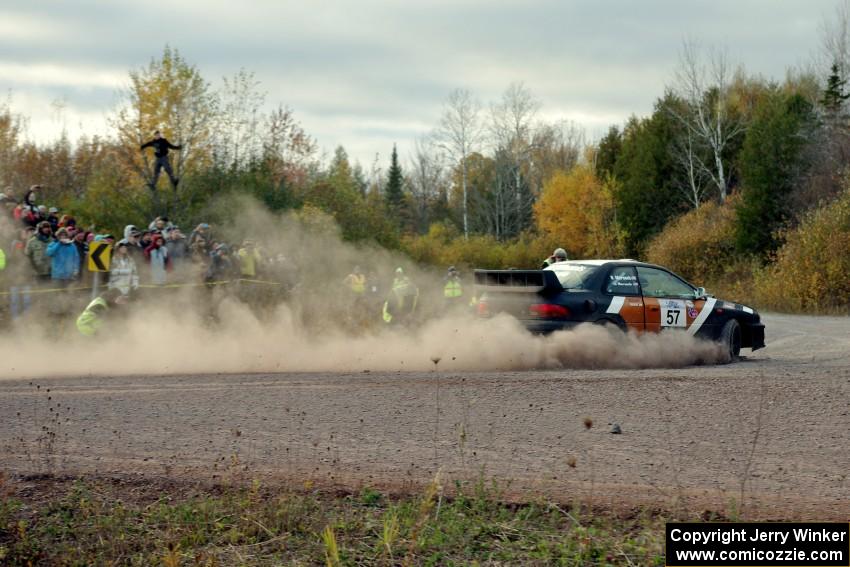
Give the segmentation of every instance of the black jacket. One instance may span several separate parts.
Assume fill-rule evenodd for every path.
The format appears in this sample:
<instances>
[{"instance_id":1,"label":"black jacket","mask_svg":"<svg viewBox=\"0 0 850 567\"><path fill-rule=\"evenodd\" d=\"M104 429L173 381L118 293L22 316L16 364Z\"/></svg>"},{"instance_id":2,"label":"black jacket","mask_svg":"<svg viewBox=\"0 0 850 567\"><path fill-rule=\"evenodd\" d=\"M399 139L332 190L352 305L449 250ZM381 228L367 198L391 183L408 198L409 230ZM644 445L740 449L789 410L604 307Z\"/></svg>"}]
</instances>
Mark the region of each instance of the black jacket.
<instances>
[{"instance_id":1,"label":"black jacket","mask_svg":"<svg viewBox=\"0 0 850 567\"><path fill-rule=\"evenodd\" d=\"M148 147L154 147L155 151L155 156L159 158L168 156L169 149L180 150L181 146L172 145L165 137L161 137L158 139L154 139L140 146L142 151L143 150Z\"/></svg>"}]
</instances>

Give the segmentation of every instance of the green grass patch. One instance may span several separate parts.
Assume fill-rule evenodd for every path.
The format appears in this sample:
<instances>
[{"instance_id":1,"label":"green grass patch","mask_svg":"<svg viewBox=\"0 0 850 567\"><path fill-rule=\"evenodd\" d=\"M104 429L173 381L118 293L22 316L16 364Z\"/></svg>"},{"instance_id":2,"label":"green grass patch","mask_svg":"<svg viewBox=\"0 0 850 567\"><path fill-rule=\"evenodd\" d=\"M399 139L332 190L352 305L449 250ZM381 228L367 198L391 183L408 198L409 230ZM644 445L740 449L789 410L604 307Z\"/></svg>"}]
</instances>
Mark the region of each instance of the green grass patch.
<instances>
[{"instance_id":1,"label":"green grass patch","mask_svg":"<svg viewBox=\"0 0 850 567\"><path fill-rule=\"evenodd\" d=\"M456 483L451 498L444 497L442 487L435 481L420 494L394 498L371 487L354 494L333 494L321 491L297 491L266 488L256 482L247 488L213 487L203 489L135 483L132 487L107 480L68 481L44 479L32 484L16 483L0 501L0 565L280 565L284 564L371 565L465 565L471 564L578 565L663 565L664 518L654 514L635 512L625 514L593 512L543 501L521 504L506 502L496 488L482 483Z\"/></svg>"}]
</instances>

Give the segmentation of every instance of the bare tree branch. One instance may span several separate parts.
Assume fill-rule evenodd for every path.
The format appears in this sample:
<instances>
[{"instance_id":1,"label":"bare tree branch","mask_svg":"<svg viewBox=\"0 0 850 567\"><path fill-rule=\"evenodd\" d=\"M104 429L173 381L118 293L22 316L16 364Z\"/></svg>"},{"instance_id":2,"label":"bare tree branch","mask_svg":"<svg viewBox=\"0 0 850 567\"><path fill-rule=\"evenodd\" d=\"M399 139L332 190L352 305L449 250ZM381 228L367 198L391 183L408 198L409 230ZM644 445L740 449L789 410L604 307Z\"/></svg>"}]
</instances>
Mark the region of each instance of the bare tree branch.
<instances>
[{"instance_id":1,"label":"bare tree branch","mask_svg":"<svg viewBox=\"0 0 850 567\"><path fill-rule=\"evenodd\" d=\"M700 168L703 174L708 176L717 190L721 203L727 198L732 170L725 161L724 152L730 143L745 131L744 119L732 112L729 100L732 80L734 75L725 52L711 50L706 61L699 46L686 41L681 52L679 65L675 73L675 85L673 91L684 103L681 108L670 106L671 113L684 127L693 144L704 145L709 151L710 159L704 160L692 152L689 163Z\"/></svg>"},{"instance_id":2,"label":"bare tree branch","mask_svg":"<svg viewBox=\"0 0 850 567\"><path fill-rule=\"evenodd\" d=\"M498 104L492 105L490 111L491 117L490 130L495 150L511 161L513 200L508 200L502 204L515 211L501 211L500 214L506 218L518 219L524 216L523 211L526 209L530 210L531 204L523 194L522 180L524 170L527 178L530 169L535 130L533 121L541 106L540 102L522 82L514 82L507 88ZM497 230L497 238L505 231ZM495 189L501 193L503 186ZM513 232L517 227L510 227ZM502 202L501 196L498 202Z\"/></svg>"},{"instance_id":3,"label":"bare tree branch","mask_svg":"<svg viewBox=\"0 0 850 567\"><path fill-rule=\"evenodd\" d=\"M414 140L414 150L407 171L406 180L413 196L418 228L421 233L427 230L429 224L428 213L429 205L439 197L440 191L445 182L445 169L435 151L433 138L423 136Z\"/></svg>"},{"instance_id":4,"label":"bare tree branch","mask_svg":"<svg viewBox=\"0 0 850 567\"><path fill-rule=\"evenodd\" d=\"M467 175L468 171L467 158L480 144L483 132L480 117L481 104L469 91L462 89L457 89L451 92L444 107L444 112L434 136L441 148L456 162L461 166L462 174L462 200L464 237L469 238Z\"/></svg>"},{"instance_id":5,"label":"bare tree branch","mask_svg":"<svg viewBox=\"0 0 850 567\"><path fill-rule=\"evenodd\" d=\"M839 75L843 78L847 77L850 70L850 0L844 0L835 7L833 14L824 17L819 28L821 43L820 50L817 60L819 74L824 77L828 76L833 64L838 66Z\"/></svg>"}]
</instances>

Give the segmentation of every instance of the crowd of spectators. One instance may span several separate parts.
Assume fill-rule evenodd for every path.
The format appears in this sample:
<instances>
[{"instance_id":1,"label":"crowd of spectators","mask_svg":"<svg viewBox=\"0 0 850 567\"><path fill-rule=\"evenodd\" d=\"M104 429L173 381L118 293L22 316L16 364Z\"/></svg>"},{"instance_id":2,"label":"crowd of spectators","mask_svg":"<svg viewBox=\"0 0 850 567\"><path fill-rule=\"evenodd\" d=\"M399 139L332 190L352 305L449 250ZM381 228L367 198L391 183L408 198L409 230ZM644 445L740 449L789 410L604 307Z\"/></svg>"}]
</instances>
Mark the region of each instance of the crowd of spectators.
<instances>
[{"instance_id":1,"label":"crowd of spectators","mask_svg":"<svg viewBox=\"0 0 850 567\"><path fill-rule=\"evenodd\" d=\"M0 193L0 323L16 320L36 304L45 306L51 314L72 315L99 293L108 291L133 298L162 293L155 288L198 287L202 289L235 289L238 297L258 307L290 296L296 289L303 274L282 255L268 252L279 243L241 239L235 244L220 237L210 224L201 222L187 232L167 216L158 216L145 225L126 224L120 234L92 230L55 206L39 203L40 186L33 186L19 200L11 187ZM362 327L376 321L394 324L405 319L390 311L400 311L402 305L409 310L408 320L419 304L419 291L398 267L391 287L387 288L379 275L371 270L362 272L357 266L343 281L327 279L325 285L338 288L331 294L341 302L351 326ZM459 276L452 270L432 303L442 307L465 302ZM111 254L107 272L96 273L89 270L89 257L99 243L110 244ZM414 289L416 300L410 300L402 290Z\"/></svg>"},{"instance_id":2,"label":"crowd of spectators","mask_svg":"<svg viewBox=\"0 0 850 567\"><path fill-rule=\"evenodd\" d=\"M104 232L98 233L79 225L73 215L65 214L57 207L37 203L41 186L33 186L18 200L10 187L0 194L0 239L0 271L13 320L30 307L33 293L42 293L46 290L87 289L93 285L93 274L87 269L89 250L95 242L103 242L113 245L109 273L100 274L98 284L104 288L120 290L123 295L133 294L139 288L191 283L215 283L223 281L259 278L264 270L281 258L266 258L260 246L247 239L236 245L217 238L210 224L201 223L194 227L187 236L183 229L165 216L156 217L146 226L126 225L120 237Z\"/></svg>"}]
</instances>

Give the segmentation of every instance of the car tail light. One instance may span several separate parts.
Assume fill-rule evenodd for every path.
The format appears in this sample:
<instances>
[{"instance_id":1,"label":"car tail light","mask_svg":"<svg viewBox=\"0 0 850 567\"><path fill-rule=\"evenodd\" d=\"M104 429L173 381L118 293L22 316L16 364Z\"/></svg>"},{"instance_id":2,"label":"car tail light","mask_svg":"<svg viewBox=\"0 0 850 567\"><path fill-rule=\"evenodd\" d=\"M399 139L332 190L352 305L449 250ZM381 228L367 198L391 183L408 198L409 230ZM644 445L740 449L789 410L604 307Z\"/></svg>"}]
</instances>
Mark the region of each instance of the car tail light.
<instances>
[{"instance_id":1,"label":"car tail light","mask_svg":"<svg viewBox=\"0 0 850 567\"><path fill-rule=\"evenodd\" d=\"M534 304L530 306L530 315L543 318L567 318L570 314L569 309L561 305L545 303L547 304Z\"/></svg>"},{"instance_id":2,"label":"car tail light","mask_svg":"<svg viewBox=\"0 0 850 567\"><path fill-rule=\"evenodd\" d=\"M479 317L489 317L490 313L488 304L486 300L482 299L477 303L477 313Z\"/></svg>"}]
</instances>

